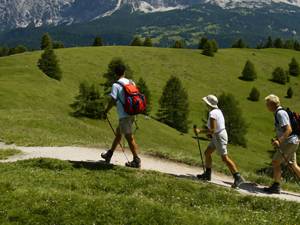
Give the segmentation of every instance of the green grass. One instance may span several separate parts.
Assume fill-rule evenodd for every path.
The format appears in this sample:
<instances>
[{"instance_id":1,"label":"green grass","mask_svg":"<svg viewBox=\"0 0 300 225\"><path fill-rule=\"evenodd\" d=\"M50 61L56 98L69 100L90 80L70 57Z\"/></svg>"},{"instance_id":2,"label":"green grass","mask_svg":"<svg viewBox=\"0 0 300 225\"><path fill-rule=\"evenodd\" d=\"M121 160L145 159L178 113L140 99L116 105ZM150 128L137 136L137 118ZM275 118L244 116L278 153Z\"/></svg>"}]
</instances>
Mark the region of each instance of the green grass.
<instances>
[{"instance_id":1,"label":"green grass","mask_svg":"<svg viewBox=\"0 0 300 225\"><path fill-rule=\"evenodd\" d=\"M154 172L148 172L92 163L74 163L49 159L37 159L7 164L0 164L0 224L20 224L24 225L47 224L160 224L168 225L183 224L297 224L300 218L299 203L282 201L272 198L262 198L240 195L236 191L186 179L180 179Z\"/></svg>"},{"instance_id":2,"label":"green grass","mask_svg":"<svg viewBox=\"0 0 300 225\"><path fill-rule=\"evenodd\" d=\"M21 152L20 150L12 149L0 149L0 160L5 160L12 156L22 153Z\"/></svg>"},{"instance_id":3,"label":"green grass","mask_svg":"<svg viewBox=\"0 0 300 225\"><path fill-rule=\"evenodd\" d=\"M133 69L135 78L144 77L152 93L153 99L153 116L158 108L158 101L165 83L172 74L180 77L189 95L191 112L190 116L191 124L201 124L205 109L201 99L205 95L212 93L217 95L223 92L232 92L239 101L250 129L247 135L248 145L247 149L235 146L229 146L229 153L236 162L244 175L260 182L269 183L270 179L256 175L258 169L268 166L270 162L270 140L273 136L273 115L267 111L263 100L256 102L246 100L253 85L259 89L262 97L274 92L282 98L283 104L300 112L299 78L292 77L290 84L285 86L269 82L274 67L281 66L285 69L293 56L300 62L300 52L290 50L268 49L261 50L249 49L221 49L214 58L202 56L198 50L131 47L87 47L56 50L63 73L63 80L60 82L52 80L39 71L36 64L40 56L41 52L28 53L0 58L0 136L3 141L20 145L58 146L71 145L109 147L113 136L106 122L86 119L77 119L70 116L71 109L69 105L78 93L78 86L81 81L100 82L110 60L114 57L122 57ZM147 119L139 116L139 129L136 134L138 143L142 152L150 153L193 164L199 164L199 155L195 141L191 138L192 134L182 135L176 131L151 119ZM238 79L245 63L249 59L255 64L258 75L258 79L254 82L245 82ZM214 165L216 169L228 172L216 155ZM296 95L291 99L285 99L286 92L289 86L293 87ZM287 188L300 191L298 185L288 184ZM116 116L115 111L111 116L116 126ZM207 142L202 142L202 148L206 147Z\"/></svg>"}]
</instances>

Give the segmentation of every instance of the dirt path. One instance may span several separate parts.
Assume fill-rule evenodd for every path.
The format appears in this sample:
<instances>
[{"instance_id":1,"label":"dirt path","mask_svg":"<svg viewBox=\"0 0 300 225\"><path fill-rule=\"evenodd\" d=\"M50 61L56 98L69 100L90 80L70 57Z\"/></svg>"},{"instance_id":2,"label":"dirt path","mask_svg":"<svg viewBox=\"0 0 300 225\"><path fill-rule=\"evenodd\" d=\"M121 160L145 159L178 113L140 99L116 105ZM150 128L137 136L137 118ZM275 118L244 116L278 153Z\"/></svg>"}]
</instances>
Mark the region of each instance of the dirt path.
<instances>
[{"instance_id":1,"label":"dirt path","mask_svg":"<svg viewBox=\"0 0 300 225\"><path fill-rule=\"evenodd\" d=\"M104 151L104 149L76 147L22 147L11 145L0 144L0 149L13 148L21 150L23 154L10 157L8 160L0 160L0 162L14 162L19 160L23 160L35 158L53 158L62 160L79 161L87 161L96 162L100 160L100 153ZM142 161L142 169L148 170L152 170L168 174L175 175L175 176L190 179L195 179L195 175L196 175L202 172L201 168L190 166L185 164L157 158L147 155L141 155ZM286 200L295 201L300 203L300 193L295 193L284 191L279 195L275 194L271 195L265 194L262 190L263 187L249 182L244 183L238 191L242 194L276 198ZM218 174L214 173L211 183L228 188L230 188L233 181L232 177L226 176L222 174ZM116 151L112 159L112 164L124 166L126 159L121 151ZM126 153L131 160L131 153Z\"/></svg>"}]
</instances>

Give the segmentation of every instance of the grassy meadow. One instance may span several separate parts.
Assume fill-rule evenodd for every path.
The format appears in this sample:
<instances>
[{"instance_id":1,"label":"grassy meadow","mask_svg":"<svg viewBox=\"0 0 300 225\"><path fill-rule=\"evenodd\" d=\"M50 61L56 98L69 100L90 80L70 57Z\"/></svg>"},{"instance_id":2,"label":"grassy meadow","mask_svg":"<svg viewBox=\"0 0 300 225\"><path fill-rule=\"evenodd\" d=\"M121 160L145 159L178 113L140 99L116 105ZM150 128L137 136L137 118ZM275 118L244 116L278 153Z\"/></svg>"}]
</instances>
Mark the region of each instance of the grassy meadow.
<instances>
[{"instance_id":1,"label":"grassy meadow","mask_svg":"<svg viewBox=\"0 0 300 225\"><path fill-rule=\"evenodd\" d=\"M208 94L232 93L239 101L249 127L247 136L248 147L229 146L229 153L237 163L240 169L247 178L263 183L269 183L271 179L257 175L256 171L269 165L271 150L270 140L273 136L273 115L266 110L263 97L271 93L279 95L282 99L284 106L289 106L294 110L300 112L300 96L299 85L300 77L291 77L291 82L285 86L269 81L274 67L281 66L288 70L288 64L293 56L300 62L300 52L281 49L220 49L214 58L202 56L198 50L152 48L117 46L119 47L96 47L74 48L56 50L63 73L63 78L61 82L48 78L35 66L42 52L32 52L0 58L0 137L2 141L19 145L34 146L63 146L67 145L109 147L112 140L113 135L105 121L92 120L83 118L79 119L70 116L71 110L70 106L78 92L79 82L84 81L102 83L102 75L106 70L108 64L113 57L121 57L131 66L136 80L140 77L144 78L151 91L153 107L152 116L154 116L158 108L158 100L165 84L171 75L176 75L181 79L189 95L191 129L193 124L201 125L206 107L201 101L202 97ZM152 119L138 116L139 129L136 134L141 152L153 154L168 158L193 164L199 164L199 155L195 141L192 137L192 131L188 134L182 134ZM258 79L253 82L246 82L238 79L247 59L254 63L258 74ZM248 101L247 98L254 85L261 93L261 100L257 102ZM217 170L228 172L217 156L214 165ZM295 94L291 100L285 98L288 87L293 87ZM284 184L287 189L300 191L299 186L292 184ZM110 116L116 125L118 119L114 111ZM201 142L203 149L208 142Z\"/></svg>"},{"instance_id":2,"label":"grassy meadow","mask_svg":"<svg viewBox=\"0 0 300 225\"><path fill-rule=\"evenodd\" d=\"M154 172L137 170L94 163L69 162L50 159L35 159L14 163L0 164L0 224L20 224L24 225L51 224L97 225L104 224L147 224L151 225L160 224L168 225L181 224L245 224L249 225L264 224L297 224L300 219L299 204L270 198L263 198L240 195L233 190L221 188L210 184L184 179L180 179Z\"/></svg>"}]
</instances>

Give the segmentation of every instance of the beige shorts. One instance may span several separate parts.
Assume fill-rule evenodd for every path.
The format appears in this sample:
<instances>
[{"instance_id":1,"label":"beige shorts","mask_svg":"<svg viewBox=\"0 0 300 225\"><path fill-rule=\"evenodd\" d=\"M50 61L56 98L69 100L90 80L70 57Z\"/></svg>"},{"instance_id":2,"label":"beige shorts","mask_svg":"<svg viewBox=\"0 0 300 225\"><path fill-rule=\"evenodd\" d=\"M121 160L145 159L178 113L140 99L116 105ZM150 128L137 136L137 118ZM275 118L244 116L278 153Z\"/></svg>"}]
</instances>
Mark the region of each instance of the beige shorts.
<instances>
[{"instance_id":1,"label":"beige shorts","mask_svg":"<svg viewBox=\"0 0 300 225\"><path fill-rule=\"evenodd\" d=\"M280 149L276 151L273 157L273 160L280 161L282 163L286 164L286 160L291 163L296 162L296 153L298 149L299 145L300 144L283 143L280 147ZM284 158L283 156L284 154Z\"/></svg>"},{"instance_id":2,"label":"beige shorts","mask_svg":"<svg viewBox=\"0 0 300 225\"><path fill-rule=\"evenodd\" d=\"M134 116L128 116L130 117L123 118L119 120L119 126L118 128L121 134L125 135L132 134L132 130L133 124L135 119Z\"/></svg>"},{"instance_id":3,"label":"beige shorts","mask_svg":"<svg viewBox=\"0 0 300 225\"><path fill-rule=\"evenodd\" d=\"M225 130L224 130L219 133L213 135L212 139L208 147L212 149L217 150L218 154L222 156L225 155L229 154L228 153L227 149L228 139L227 131Z\"/></svg>"}]
</instances>

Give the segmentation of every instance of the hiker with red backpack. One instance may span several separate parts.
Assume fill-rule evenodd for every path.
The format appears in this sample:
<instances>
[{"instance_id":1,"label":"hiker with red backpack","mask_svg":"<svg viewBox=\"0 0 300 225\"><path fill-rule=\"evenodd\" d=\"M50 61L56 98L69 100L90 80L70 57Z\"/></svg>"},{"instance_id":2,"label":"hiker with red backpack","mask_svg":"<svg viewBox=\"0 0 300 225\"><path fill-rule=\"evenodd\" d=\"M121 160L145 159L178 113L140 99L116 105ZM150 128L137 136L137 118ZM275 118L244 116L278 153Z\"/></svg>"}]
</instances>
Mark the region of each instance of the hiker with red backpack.
<instances>
[{"instance_id":1,"label":"hiker with red backpack","mask_svg":"<svg viewBox=\"0 0 300 225\"><path fill-rule=\"evenodd\" d=\"M289 109L285 109L281 106L279 97L275 95L271 94L265 98L267 107L270 112L274 113L275 120L276 138L272 138L272 144L276 151L274 155L272 160L273 172L274 183L270 187L264 188L264 191L271 194L280 194L281 170L281 165L286 164L291 171L296 177L300 178L300 168L297 164L296 157L296 152L299 147L300 123L300 118L299 114L293 113Z\"/></svg>"},{"instance_id":2,"label":"hiker with red backpack","mask_svg":"<svg viewBox=\"0 0 300 225\"><path fill-rule=\"evenodd\" d=\"M141 160L138 155L137 144L136 144L132 130L132 127L135 120L135 115L145 112L146 108L146 101L145 96L140 93L134 82L130 80L125 77L125 73L126 67L120 64L121 65L116 66L115 71L117 78L116 82L112 85L112 89L110 95L111 99L105 111L106 115L116 104L119 120L119 125L116 130L115 134L115 138L110 149L104 153L101 154L101 157L109 164L114 152L118 145L119 145L123 148L121 144L122 135L124 135L128 143L130 149L133 155L133 160L124 164L128 167L137 168L141 168Z\"/></svg>"}]
</instances>

